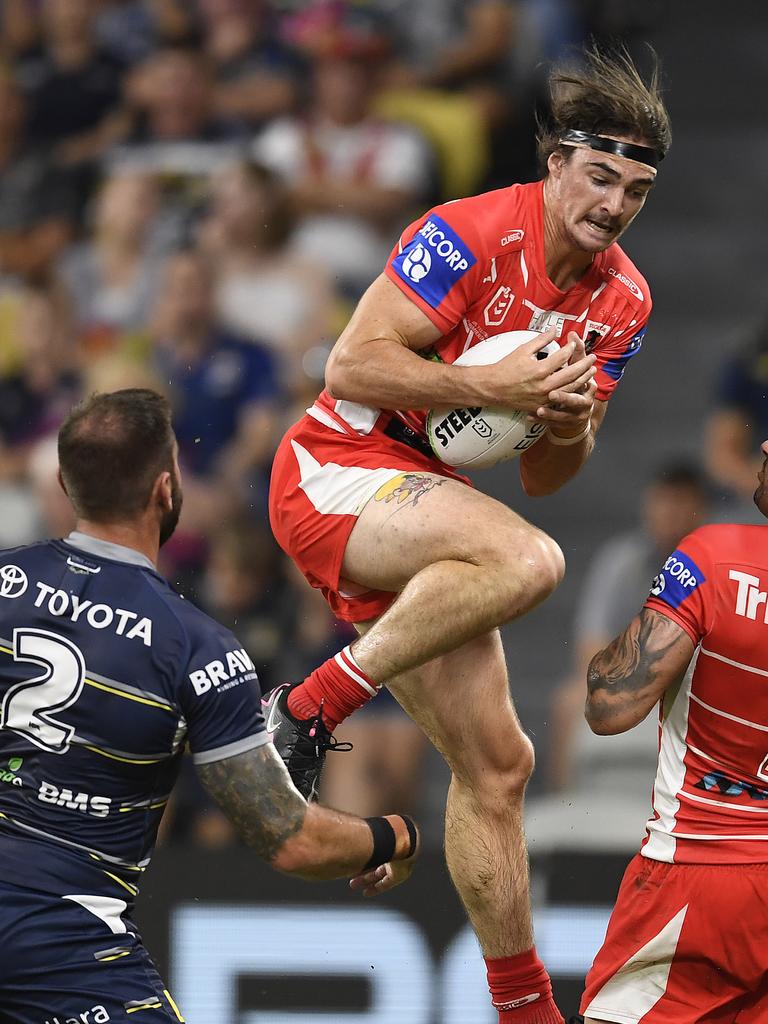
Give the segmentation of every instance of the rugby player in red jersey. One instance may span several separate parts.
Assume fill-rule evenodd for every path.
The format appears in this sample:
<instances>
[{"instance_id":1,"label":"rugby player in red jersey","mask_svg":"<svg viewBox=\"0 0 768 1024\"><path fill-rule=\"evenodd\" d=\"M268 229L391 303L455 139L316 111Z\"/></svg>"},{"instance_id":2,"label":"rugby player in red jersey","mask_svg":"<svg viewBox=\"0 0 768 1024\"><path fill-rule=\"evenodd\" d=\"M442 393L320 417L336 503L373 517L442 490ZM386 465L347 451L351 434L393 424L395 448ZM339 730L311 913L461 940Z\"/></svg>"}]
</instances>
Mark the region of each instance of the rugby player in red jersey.
<instances>
[{"instance_id":1,"label":"rugby player in red jersey","mask_svg":"<svg viewBox=\"0 0 768 1024\"><path fill-rule=\"evenodd\" d=\"M555 590L565 570L559 545L507 507L475 490L434 456L424 433L425 411L433 406L501 405L534 413L550 430L519 462L523 486L530 495L551 494L576 474L589 455L608 403L629 359L638 351L651 307L648 286L616 242L643 206L670 141L668 118L659 94L656 72L647 85L625 55L606 56L594 51L583 68L552 71L552 127L539 138L544 180L440 205L405 229L382 274L366 292L329 358L325 391L282 441L273 470L269 511L275 536L313 586L322 590L336 615L358 625L361 637L298 684L279 687L267 703L268 726L298 788L311 796L334 728L386 684L443 755L452 772L446 815L446 862L485 955L492 998L502 1023L560 1024L548 976L534 950L530 911L527 860L522 824L522 796L533 767L533 752L511 702L498 626L529 611ZM492 367L452 367L459 353L491 335L515 329L537 329L542 335ZM538 361L535 355L555 338L561 347Z\"/></svg>"},{"instance_id":2,"label":"rugby player in red jersey","mask_svg":"<svg viewBox=\"0 0 768 1024\"><path fill-rule=\"evenodd\" d=\"M626 871L603 945L588 976L581 1007L587 1021L620 1024L756 1024L768 1021L768 961L765 954L768 925L768 529L764 526L733 524L704 526L684 538L662 566L643 609L622 634L592 660L588 675L587 719L595 733L614 734L633 728L659 703L660 751L647 838ZM768 519L768 440L754 498L760 512Z\"/></svg>"}]
</instances>

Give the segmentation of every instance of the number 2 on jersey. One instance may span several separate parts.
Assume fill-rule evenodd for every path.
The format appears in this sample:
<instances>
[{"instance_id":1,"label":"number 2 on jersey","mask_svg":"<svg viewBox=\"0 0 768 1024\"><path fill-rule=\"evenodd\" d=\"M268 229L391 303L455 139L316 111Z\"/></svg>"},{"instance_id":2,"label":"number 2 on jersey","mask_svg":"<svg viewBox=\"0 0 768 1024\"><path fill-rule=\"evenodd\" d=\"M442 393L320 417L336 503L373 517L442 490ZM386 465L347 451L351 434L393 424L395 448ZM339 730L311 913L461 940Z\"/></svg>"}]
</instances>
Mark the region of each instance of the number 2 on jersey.
<instances>
[{"instance_id":1,"label":"number 2 on jersey","mask_svg":"<svg viewBox=\"0 0 768 1024\"><path fill-rule=\"evenodd\" d=\"M86 669L82 653L74 644L60 635L39 629L16 628L13 634L13 661L32 663L43 667L44 673L10 687L3 701L1 727L14 730L36 745L49 752L64 754L69 748L75 729L58 721L51 713L65 709L74 703L82 691Z\"/></svg>"}]
</instances>

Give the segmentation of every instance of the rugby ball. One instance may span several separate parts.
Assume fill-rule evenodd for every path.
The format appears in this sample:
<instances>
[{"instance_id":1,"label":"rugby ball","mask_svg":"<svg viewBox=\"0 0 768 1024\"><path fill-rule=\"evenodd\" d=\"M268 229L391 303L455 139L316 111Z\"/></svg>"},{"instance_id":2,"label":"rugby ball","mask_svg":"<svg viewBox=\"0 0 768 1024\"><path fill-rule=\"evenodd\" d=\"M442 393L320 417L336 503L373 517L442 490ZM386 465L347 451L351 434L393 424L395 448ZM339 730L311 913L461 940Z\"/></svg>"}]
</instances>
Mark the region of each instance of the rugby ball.
<instances>
[{"instance_id":1,"label":"rugby ball","mask_svg":"<svg viewBox=\"0 0 768 1024\"><path fill-rule=\"evenodd\" d=\"M501 462L518 457L540 439L548 429L525 412L501 407L485 407L432 410L428 413L426 425L428 439L435 455L443 462L454 467L471 469L492 467ZM491 337L469 349L455 360L454 365L461 366L489 365L498 362L540 333L528 329L507 332ZM533 358L542 358L558 349L558 342L552 341Z\"/></svg>"}]
</instances>

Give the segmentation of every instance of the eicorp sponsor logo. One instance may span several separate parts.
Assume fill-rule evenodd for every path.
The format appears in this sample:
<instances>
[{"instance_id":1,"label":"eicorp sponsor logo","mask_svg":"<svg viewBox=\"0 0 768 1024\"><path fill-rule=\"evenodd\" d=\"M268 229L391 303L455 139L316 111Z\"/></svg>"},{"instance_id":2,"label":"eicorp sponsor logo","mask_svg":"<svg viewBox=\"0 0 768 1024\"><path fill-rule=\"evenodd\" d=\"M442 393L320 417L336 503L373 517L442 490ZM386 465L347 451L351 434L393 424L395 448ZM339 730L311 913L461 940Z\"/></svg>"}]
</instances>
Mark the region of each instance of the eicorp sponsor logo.
<instances>
[{"instance_id":1,"label":"eicorp sponsor logo","mask_svg":"<svg viewBox=\"0 0 768 1024\"><path fill-rule=\"evenodd\" d=\"M417 282L423 279L431 268L432 262L431 256L423 244L419 243L410 251L403 261L402 267L404 272L412 281Z\"/></svg>"},{"instance_id":2,"label":"eicorp sponsor logo","mask_svg":"<svg viewBox=\"0 0 768 1024\"><path fill-rule=\"evenodd\" d=\"M476 258L467 245L441 217L432 215L391 263L393 270L404 280L427 302L434 307L439 305L453 286L476 262Z\"/></svg>"},{"instance_id":3,"label":"eicorp sponsor logo","mask_svg":"<svg viewBox=\"0 0 768 1024\"><path fill-rule=\"evenodd\" d=\"M660 573L654 578L650 592L651 596L660 598L671 607L676 608L707 579L690 556L678 549L666 560Z\"/></svg>"}]
</instances>

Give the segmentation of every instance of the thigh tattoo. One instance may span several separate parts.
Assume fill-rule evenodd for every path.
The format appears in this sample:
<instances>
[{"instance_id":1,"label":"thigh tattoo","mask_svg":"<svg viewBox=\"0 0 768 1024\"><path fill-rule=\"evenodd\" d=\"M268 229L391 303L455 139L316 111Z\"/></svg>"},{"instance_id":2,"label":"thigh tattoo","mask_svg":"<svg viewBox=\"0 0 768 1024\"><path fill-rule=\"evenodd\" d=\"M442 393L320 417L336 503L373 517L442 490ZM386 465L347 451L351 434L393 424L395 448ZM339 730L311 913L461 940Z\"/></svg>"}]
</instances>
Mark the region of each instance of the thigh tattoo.
<instances>
[{"instance_id":1,"label":"thigh tattoo","mask_svg":"<svg viewBox=\"0 0 768 1024\"><path fill-rule=\"evenodd\" d=\"M415 473L404 473L390 480L378 489L374 496L374 501L395 505L394 511L410 506L416 506L421 498L431 490L444 484L446 480L425 474Z\"/></svg>"}]
</instances>

